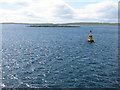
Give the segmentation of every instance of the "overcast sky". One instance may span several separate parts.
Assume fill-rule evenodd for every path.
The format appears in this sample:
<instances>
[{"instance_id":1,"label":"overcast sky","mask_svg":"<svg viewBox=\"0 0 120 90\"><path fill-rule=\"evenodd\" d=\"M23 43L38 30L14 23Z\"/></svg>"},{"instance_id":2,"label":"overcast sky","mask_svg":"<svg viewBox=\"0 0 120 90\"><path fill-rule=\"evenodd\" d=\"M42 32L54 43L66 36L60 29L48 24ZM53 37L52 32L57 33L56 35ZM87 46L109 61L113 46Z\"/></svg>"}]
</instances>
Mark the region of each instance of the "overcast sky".
<instances>
[{"instance_id":1,"label":"overcast sky","mask_svg":"<svg viewBox=\"0 0 120 90\"><path fill-rule=\"evenodd\" d=\"M76 22L118 22L118 1L120 0L0 0L0 22L21 22L38 23L59 23Z\"/></svg>"}]
</instances>

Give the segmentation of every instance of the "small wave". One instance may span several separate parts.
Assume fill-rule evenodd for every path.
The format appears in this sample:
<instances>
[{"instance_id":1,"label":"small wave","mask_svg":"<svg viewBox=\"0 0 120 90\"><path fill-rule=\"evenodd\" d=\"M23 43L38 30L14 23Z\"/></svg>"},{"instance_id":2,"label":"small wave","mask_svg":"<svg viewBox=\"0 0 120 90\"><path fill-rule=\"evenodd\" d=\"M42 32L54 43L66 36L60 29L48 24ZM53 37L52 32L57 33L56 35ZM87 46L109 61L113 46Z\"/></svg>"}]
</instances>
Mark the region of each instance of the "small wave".
<instances>
[{"instance_id":1,"label":"small wave","mask_svg":"<svg viewBox=\"0 0 120 90\"><path fill-rule=\"evenodd\" d=\"M5 86L5 84L1 83L0 84L0 88L6 87Z\"/></svg>"},{"instance_id":2,"label":"small wave","mask_svg":"<svg viewBox=\"0 0 120 90\"><path fill-rule=\"evenodd\" d=\"M30 85L27 83L25 85L30 88L40 88L38 87L37 87Z\"/></svg>"}]
</instances>

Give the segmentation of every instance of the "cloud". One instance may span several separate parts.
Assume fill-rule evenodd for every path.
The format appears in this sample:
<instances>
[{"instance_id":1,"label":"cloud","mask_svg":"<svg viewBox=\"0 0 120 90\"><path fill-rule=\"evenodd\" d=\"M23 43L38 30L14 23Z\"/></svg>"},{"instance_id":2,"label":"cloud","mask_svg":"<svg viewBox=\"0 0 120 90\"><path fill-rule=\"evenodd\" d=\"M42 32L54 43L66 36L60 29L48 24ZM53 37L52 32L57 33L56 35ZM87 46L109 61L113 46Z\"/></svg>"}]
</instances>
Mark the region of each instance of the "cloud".
<instances>
[{"instance_id":1,"label":"cloud","mask_svg":"<svg viewBox=\"0 0 120 90\"><path fill-rule=\"evenodd\" d=\"M17 5L22 5L27 4L32 1L30 0L0 0L0 4L4 4L4 5L8 4Z\"/></svg>"},{"instance_id":2,"label":"cloud","mask_svg":"<svg viewBox=\"0 0 120 90\"><path fill-rule=\"evenodd\" d=\"M112 1L111 2L109 1L104 1L102 2L93 4L89 5L88 5L83 9L78 10L77 13L80 15L77 15L77 18L81 18L85 19L85 18L89 20L91 19L95 21L99 21L102 22L100 21L105 22L117 22L118 16L118 4Z\"/></svg>"},{"instance_id":3,"label":"cloud","mask_svg":"<svg viewBox=\"0 0 120 90\"><path fill-rule=\"evenodd\" d=\"M118 6L116 2L112 0L112 1L109 0L96 3L87 5L83 8L79 9L75 9L75 8L69 5L69 4L62 0L1 0L0 3L0 4L4 5L2 4L6 5L7 8L3 9L5 8L0 9L0 11L2 14L0 16L4 18L0 18L2 22L41 22L52 22L56 23L69 22L77 22L86 21L91 22L89 21L108 22L117 22L117 14ZM11 8L7 7L10 5L14 5L14 7L11 11ZM16 10L13 9L16 7ZM81 2L80 4L82 4Z\"/></svg>"},{"instance_id":4,"label":"cloud","mask_svg":"<svg viewBox=\"0 0 120 90\"><path fill-rule=\"evenodd\" d=\"M74 13L74 8L73 8L63 1L59 2L61 1L57 0L59 1L55 0L53 4L53 2L50 3L49 1L48 6L46 6L43 13L42 12L43 17L48 18L46 19L51 19L49 18L54 19L73 19L74 15L75 11Z\"/></svg>"}]
</instances>

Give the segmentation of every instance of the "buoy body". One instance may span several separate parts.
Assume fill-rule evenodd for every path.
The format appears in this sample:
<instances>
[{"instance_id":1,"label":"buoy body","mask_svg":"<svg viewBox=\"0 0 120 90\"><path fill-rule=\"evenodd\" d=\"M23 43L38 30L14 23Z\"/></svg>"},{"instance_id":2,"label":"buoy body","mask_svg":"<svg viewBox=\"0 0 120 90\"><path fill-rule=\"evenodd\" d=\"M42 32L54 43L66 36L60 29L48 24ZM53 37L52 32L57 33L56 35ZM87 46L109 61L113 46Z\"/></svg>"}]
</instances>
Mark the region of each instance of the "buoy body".
<instances>
[{"instance_id":1,"label":"buoy body","mask_svg":"<svg viewBox=\"0 0 120 90\"><path fill-rule=\"evenodd\" d=\"M94 40L88 40L88 42L94 42Z\"/></svg>"},{"instance_id":2,"label":"buoy body","mask_svg":"<svg viewBox=\"0 0 120 90\"><path fill-rule=\"evenodd\" d=\"M93 31L90 31L90 34L88 38L88 42L94 42L93 37L91 33Z\"/></svg>"}]
</instances>

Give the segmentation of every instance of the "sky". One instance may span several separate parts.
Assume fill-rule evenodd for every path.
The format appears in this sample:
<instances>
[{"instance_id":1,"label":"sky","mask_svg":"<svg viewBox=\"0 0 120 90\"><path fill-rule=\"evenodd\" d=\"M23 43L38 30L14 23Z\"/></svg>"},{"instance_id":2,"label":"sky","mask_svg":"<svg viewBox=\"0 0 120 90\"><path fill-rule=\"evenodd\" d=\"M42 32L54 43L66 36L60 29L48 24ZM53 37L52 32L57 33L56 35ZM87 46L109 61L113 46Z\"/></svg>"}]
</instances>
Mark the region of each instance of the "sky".
<instances>
[{"instance_id":1,"label":"sky","mask_svg":"<svg viewBox=\"0 0 120 90\"><path fill-rule=\"evenodd\" d=\"M0 0L0 22L8 22L25 23L65 23L82 22L100 22L104 23L105 22L114 23L118 22L118 1L120 0Z\"/></svg>"}]
</instances>

